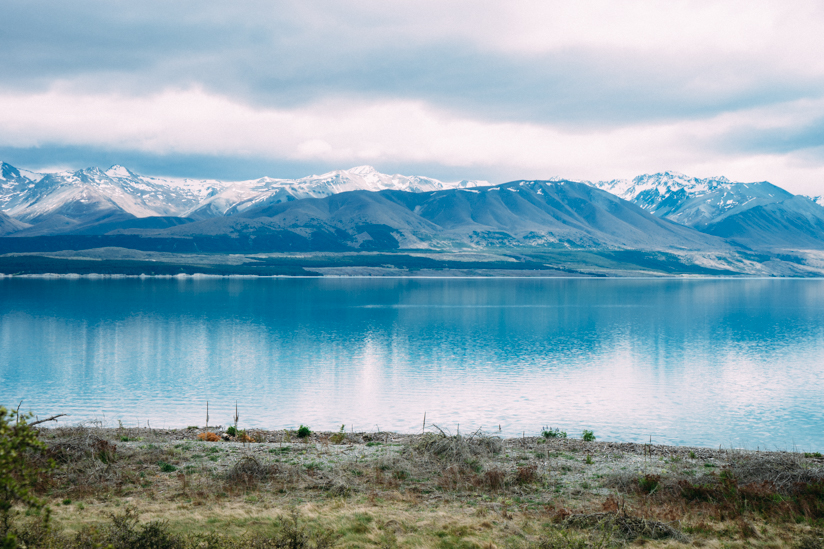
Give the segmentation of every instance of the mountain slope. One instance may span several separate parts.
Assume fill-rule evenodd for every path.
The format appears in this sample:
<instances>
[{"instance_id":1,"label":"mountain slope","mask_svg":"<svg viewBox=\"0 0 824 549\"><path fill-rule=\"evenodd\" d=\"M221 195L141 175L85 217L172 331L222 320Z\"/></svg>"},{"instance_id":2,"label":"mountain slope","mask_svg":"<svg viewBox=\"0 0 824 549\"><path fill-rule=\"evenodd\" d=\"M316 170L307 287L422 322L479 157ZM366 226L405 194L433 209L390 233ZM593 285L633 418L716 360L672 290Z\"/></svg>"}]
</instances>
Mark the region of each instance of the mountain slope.
<instances>
[{"instance_id":1,"label":"mountain slope","mask_svg":"<svg viewBox=\"0 0 824 549\"><path fill-rule=\"evenodd\" d=\"M709 234L733 239L736 243L759 249L784 248L801 248L824 249L824 208L805 197L798 197L768 182L736 183L722 177L704 179L692 178L673 172L639 176L630 181L621 180L593 183L596 187L606 190L634 203L652 214L696 229Z\"/></svg>"},{"instance_id":2,"label":"mountain slope","mask_svg":"<svg viewBox=\"0 0 824 549\"><path fill-rule=\"evenodd\" d=\"M234 216L208 219L159 231L128 230L117 233L161 237L228 236L232 238L255 238L276 233L286 238L288 233L310 239L335 240L331 248L367 249L425 248L458 249L493 247L536 247L581 248L604 247L643 249L721 250L730 248L723 240L658 218L608 193L584 184L566 181L517 181L496 186L414 193L400 191L346 192L319 199L306 199L250 208Z\"/></svg>"},{"instance_id":3,"label":"mountain slope","mask_svg":"<svg viewBox=\"0 0 824 549\"><path fill-rule=\"evenodd\" d=\"M54 230L71 230L73 224L88 224L105 214L124 213L138 218L154 216L202 219L227 215L235 215L250 208L305 198L319 198L346 191L359 190L379 191L388 189L418 192L475 186L486 182L464 181L448 183L425 177L381 174L369 165L296 179L277 179L266 177L250 181L227 182L212 180L171 179L141 176L121 166L113 166L106 171L96 168L47 174L34 174L2 162L0 166L0 210L18 219L33 223L45 223L39 231L44 234Z\"/></svg>"},{"instance_id":4,"label":"mountain slope","mask_svg":"<svg viewBox=\"0 0 824 549\"><path fill-rule=\"evenodd\" d=\"M793 249L824 249L824 209L807 198L800 196L794 196L789 199L773 203L761 204L730 215L723 216L704 227L703 231L735 242L753 249L764 248L768 242L771 247Z\"/></svg>"},{"instance_id":5,"label":"mountain slope","mask_svg":"<svg viewBox=\"0 0 824 549\"><path fill-rule=\"evenodd\" d=\"M824 196L818 195L820 196L809 196L805 197L808 198L812 201L820 206L824 206Z\"/></svg>"},{"instance_id":6,"label":"mountain slope","mask_svg":"<svg viewBox=\"0 0 824 549\"><path fill-rule=\"evenodd\" d=\"M29 225L13 218L1 212L0 213L0 235L7 235L16 233L29 227Z\"/></svg>"},{"instance_id":7,"label":"mountain slope","mask_svg":"<svg viewBox=\"0 0 824 549\"><path fill-rule=\"evenodd\" d=\"M57 218L66 220L69 225L73 223L86 223L100 217L119 213L137 217L169 215L197 204L198 198L187 190L146 180L119 166L114 166L105 172L96 167L72 172L61 172L44 175L35 181L17 171L7 170L14 175L21 174L13 178L5 178L0 204L6 213L29 223L51 222Z\"/></svg>"},{"instance_id":8,"label":"mountain slope","mask_svg":"<svg viewBox=\"0 0 824 549\"><path fill-rule=\"evenodd\" d=\"M417 176L390 175L378 173L372 166L360 166L347 170L339 170L319 175L314 175L298 179L275 179L266 177L256 180L233 183L223 190L205 200L194 209L186 213L186 216L200 219L222 215L237 215L247 210L307 198L320 198L349 191L362 190L375 192L383 190L397 190L417 193L452 188L465 188L487 183L467 180L451 183L445 183L435 179Z\"/></svg>"}]
</instances>

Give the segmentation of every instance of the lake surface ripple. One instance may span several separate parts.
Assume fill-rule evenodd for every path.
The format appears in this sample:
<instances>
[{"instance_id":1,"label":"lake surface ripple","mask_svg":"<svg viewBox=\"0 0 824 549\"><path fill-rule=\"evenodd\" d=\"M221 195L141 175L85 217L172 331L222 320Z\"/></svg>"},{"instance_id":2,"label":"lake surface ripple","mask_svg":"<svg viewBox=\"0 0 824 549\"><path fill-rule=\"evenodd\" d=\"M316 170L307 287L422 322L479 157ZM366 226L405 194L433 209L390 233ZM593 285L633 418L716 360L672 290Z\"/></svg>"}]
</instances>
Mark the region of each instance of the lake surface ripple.
<instances>
[{"instance_id":1,"label":"lake surface ripple","mask_svg":"<svg viewBox=\"0 0 824 549\"><path fill-rule=\"evenodd\" d=\"M419 431L424 419L454 433L478 429L510 436L538 433L543 425L562 428L574 436L589 428L601 439L708 446L824 450L824 280L525 279L20 279L0 278L0 403L39 414L69 413L71 422L92 419L129 426L175 427L204 424L208 399L211 424L230 424L237 400L241 427L337 429Z\"/></svg>"}]
</instances>

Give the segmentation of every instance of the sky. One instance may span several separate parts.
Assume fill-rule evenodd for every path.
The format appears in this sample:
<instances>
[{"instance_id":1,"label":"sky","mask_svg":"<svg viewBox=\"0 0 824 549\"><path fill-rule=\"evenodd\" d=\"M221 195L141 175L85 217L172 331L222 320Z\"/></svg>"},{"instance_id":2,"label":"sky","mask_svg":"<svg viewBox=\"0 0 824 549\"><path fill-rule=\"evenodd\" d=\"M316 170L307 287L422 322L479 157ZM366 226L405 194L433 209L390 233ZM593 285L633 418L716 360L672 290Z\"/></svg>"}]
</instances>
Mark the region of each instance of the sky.
<instances>
[{"instance_id":1,"label":"sky","mask_svg":"<svg viewBox=\"0 0 824 549\"><path fill-rule=\"evenodd\" d=\"M2 0L0 10L0 159L19 167L44 171L121 164L146 175L230 179L302 176L367 164L383 172L425 175L447 180L482 179L492 182L556 177L602 180L670 170L700 177L723 175L735 181L770 181L794 193L824 195L824 3L812 1L777 2L609 1L345 1L176 1Z\"/></svg>"}]
</instances>

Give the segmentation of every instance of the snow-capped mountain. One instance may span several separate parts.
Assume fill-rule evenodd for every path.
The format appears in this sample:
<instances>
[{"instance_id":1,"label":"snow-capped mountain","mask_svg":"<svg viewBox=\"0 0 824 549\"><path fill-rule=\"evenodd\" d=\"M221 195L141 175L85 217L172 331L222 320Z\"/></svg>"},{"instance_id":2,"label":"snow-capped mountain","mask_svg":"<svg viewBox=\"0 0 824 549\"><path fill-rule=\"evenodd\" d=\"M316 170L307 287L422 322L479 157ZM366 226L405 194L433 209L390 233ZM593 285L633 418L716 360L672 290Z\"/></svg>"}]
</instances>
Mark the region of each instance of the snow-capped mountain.
<instances>
[{"instance_id":1,"label":"snow-capped mountain","mask_svg":"<svg viewBox=\"0 0 824 549\"><path fill-rule=\"evenodd\" d=\"M335 220L337 229L348 223L394 226L393 215L411 215L367 200L360 205L370 211L338 207L337 195L350 191L408 191L402 200L428 200L429 207L438 208L444 218L425 222L455 223L480 233L514 230L531 219L529 233L556 239L569 228L551 228L548 218L531 210L525 203L489 202L466 209L456 208L450 201L465 202L480 189L519 191L523 187L491 186L481 181L444 182L427 177L381 174L369 165L295 179L262 178L236 182L164 178L142 176L120 166L43 174L22 170L2 162L0 172L0 234L18 236L107 234L150 231L181 235L197 230L216 234L248 224L247 220L284 230L286 226L308 225L327 214L316 208L335 208L336 215L353 215L352 219ZM749 248L824 249L824 198L810 199L792 194L767 182L737 183L723 177L700 179L670 171L623 180L580 182L555 179L559 190L572 183L610 193L641 208L645 213ZM599 235L593 242L621 246L642 242L623 226L608 238ZM314 201L284 209L289 203L306 199L332 199L322 203ZM520 212L523 223L505 211L511 206ZM550 187L541 188L533 198L537 201ZM583 193L578 199L592 202L597 196L585 198ZM355 204L355 199L340 197L343 202ZM459 240L465 243L473 240L464 234ZM430 193L443 197L436 200L427 198ZM583 242L579 233L571 241ZM476 227L480 218L489 220ZM676 240L686 242L682 234ZM499 226L502 219L510 220Z\"/></svg>"},{"instance_id":2,"label":"snow-capped mountain","mask_svg":"<svg viewBox=\"0 0 824 549\"><path fill-rule=\"evenodd\" d=\"M205 185L188 185L184 182L141 177L120 166L114 166L106 171L96 168L47 174L34 174L3 163L0 167L0 210L22 221L36 223L58 216L70 220L80 221L92 216L120 213L138 217L176 215L196 205L212 190Z\"/></svg>"},{"instance_id":3,"label":"snow-capped mountain","mask_svg":"<svg viewBox=\"0 0 824 549\"><path fill-rule=\"evenodd\" d=\"M169 238L197 240L200 250L212 246L253 249L271 249L281 251L372 251L404 248L425 249L529 248L540 247L555 249L612 247L640 249L725 250L731 247L722 239L658 218L611 194L588 185L569 181L516 181L499 185L415 193L390 191L337 193L315 200L295 200L247 209L234 215L211 218L161 229L123 229L107 233L111 237L140 236L155 239Z\"/></svg>"},{"instance_id":4,"label":"snow-capped mountain","mask_svg":"<svg viewBox=\"0 0 824 549\"><path fill-rule=\"evenodd\" d=\"M465 180L449 183L426 177L382 174L370 166L361 166L345 170L338 170L319 175L314 175L298 179L277 179L266 177L255 180L232 183L219 192L205 200L194 209L185 213L186 217L202 218L226 215L234 215L249 209L305 198L321 198L348 191L363 190L369 191L396 190L411 192L423 192L456 188L466 188L489 184L484 181L469 181Z\"/></svg>"},{"instance_id":5,"label":"snow-capped mountain","mask_svg":"<svg viewBox=\"0 0 824 549\"><path fill-rule=\"evenodd\" d=\"M615 180L592 183L592 185L612 193L641 207L654 215L685 225L700 229L726 216L751 207L778 202L791 198L792 194L768 182L748 183L735 183L724 177L708 178L703 179L691 177L675 172L665 172L656 174L639 176L631 180Z\"/></svg>"},{"instance_id":6,"label":"snow-capped mountain","mask_svg":"<svg viewBox=\"0 0 824 549\"><path fill-rule=\"evenodd\" d=\"M381 174L369 165L291 180L266 177L254 180L231 182L150 177L138 175L124 167L116 165L105 171L98 168L43 174L25 171L2 162L0 166L0 210L13 218L32 224L47 223L43 228L49 231L114 216L129 217L180 216L200 219L233 214L255 207L303 198L319 198L346 191L357 190L375 191L389 189L417 192L450 188L464 188L487 183L476 181L448 183L425 177Z\"/></svg>"},{"instance_id":7,"label":"snow-capped mountain","mask_svg":"<svg viewBox=\"0 0 824 549\"><path fill-rule=\"evenodd\" d=\"M654 215L754 248L824 248L824 208L813 200L792 194L768 182L744 183L733 182L724 177L700 179L673 172L639 176L631 180L616 180L591 183L595 187L608 191L634 203Z\"/></svg>"}]
</instances>

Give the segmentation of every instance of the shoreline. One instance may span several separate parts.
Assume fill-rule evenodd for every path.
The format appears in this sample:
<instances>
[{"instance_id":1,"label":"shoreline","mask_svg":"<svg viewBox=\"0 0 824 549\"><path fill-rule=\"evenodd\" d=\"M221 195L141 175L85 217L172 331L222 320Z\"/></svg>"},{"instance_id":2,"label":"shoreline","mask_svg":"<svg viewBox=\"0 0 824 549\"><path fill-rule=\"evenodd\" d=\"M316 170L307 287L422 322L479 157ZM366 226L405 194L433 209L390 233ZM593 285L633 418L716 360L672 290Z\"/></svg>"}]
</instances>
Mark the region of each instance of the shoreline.
<instances>
[{"instance_id":1,"label":"shoreline","mask_svg":"<svg viewBox=\"0 0 824 549\"><path fill-rule=\"evenodd\" d=\"M563 276L549 275L545 276L503 275L498 274L482 275L445 274L417 275L378 274L372 275L344 275L340 274L330 275L274 275L238 274L183 273L172 275L140 274L61 273L10 274L0 272L0 279L86 279L90 280L107 279L163 279L167 280L206 279L370 279L459 279L464 280L479 279L518 279L522 280L539 279L580 280L824 280L824 276L773 276L740 274L732 275L697 275L693 274L653 275L642 276L638 275L592 276L581 275L577 276Z\"/></svg>"}]
</instances>

